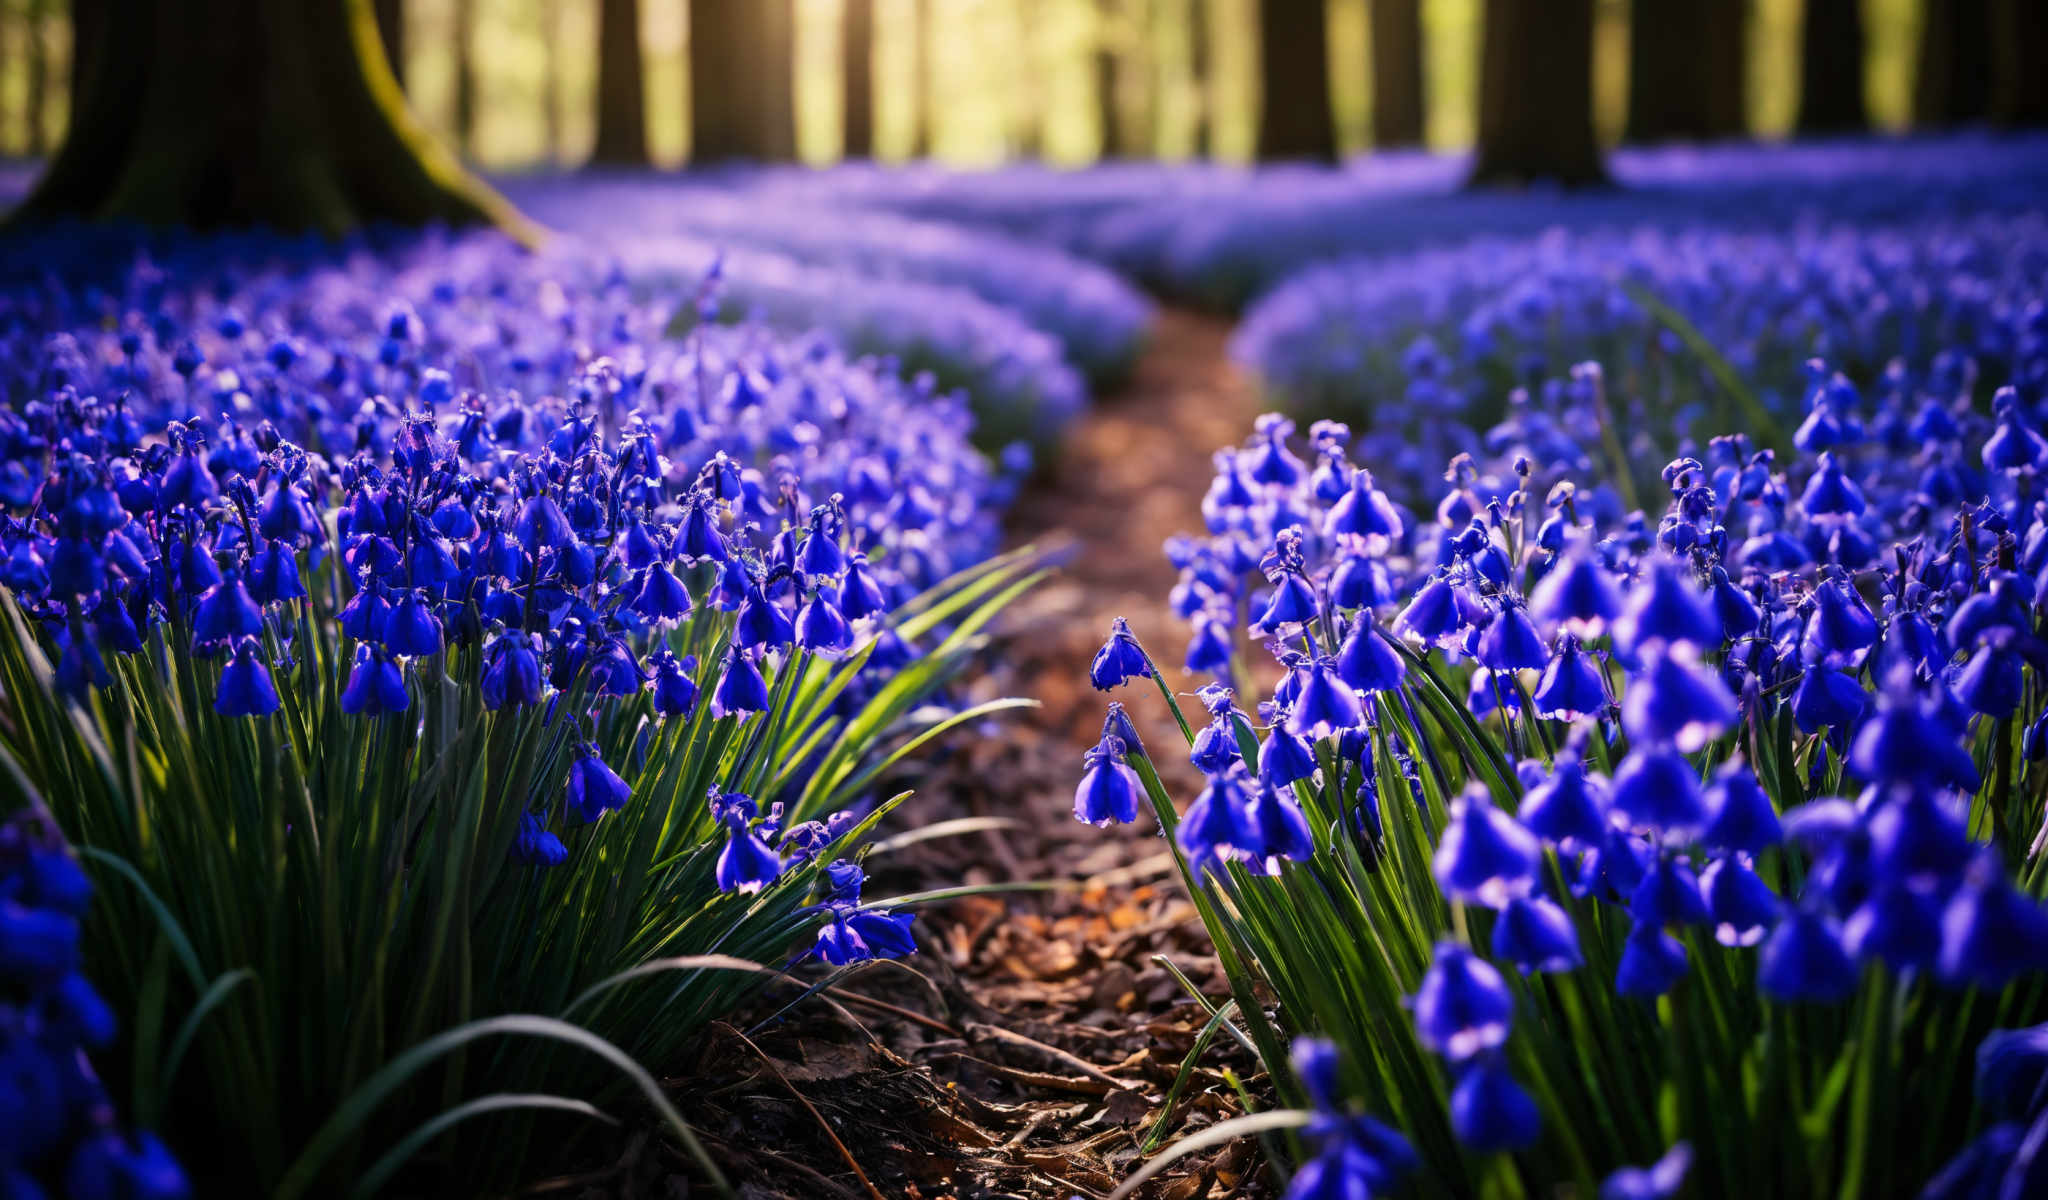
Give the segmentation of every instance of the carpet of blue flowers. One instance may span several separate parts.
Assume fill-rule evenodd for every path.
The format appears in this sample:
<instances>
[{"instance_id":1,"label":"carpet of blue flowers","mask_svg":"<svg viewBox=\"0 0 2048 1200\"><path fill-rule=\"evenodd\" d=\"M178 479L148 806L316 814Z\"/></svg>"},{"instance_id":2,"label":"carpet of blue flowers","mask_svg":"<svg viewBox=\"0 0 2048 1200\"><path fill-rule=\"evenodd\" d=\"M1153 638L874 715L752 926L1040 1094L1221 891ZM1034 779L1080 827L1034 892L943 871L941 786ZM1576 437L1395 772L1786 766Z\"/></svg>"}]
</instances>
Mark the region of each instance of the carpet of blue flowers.
<instances>
[{"instance_id":1,"label":"carpet of blue flowers","mask_svg":"<svg viewBox=\"0 0 2048 1200\"><path fill-rule=\"evenodd\" d=\"M1155 293L1245 311L1233 349L1274 401L1242 443L1186 467L1209 488L1167 554L1186 647L1143 646L1119 618L1088 671L1104 691L1147 680L1186 744L1149 746L1120 702L1082 763L1073 815L1096 826L1156 821L1229 980L1189 1058L1228 1037L1264 1066L1235 1117L1164 1150L1117 1193L1203 1148L1257 1134L1289 1198L1902 1194L2011 1200L2048 1191L2048 628L2048 145L1967 140L1624 154L1609 195L1447 196L1457 165L1416 155L1325 173L1127 166L1090 172L742 171L685 184L627 176L512 180L513 198L562 232L536 253L494 234L374 231L349 242L73 228L11 233L0 259L0 1158L6 1196L373 1195L390 1186L516 1188L604 1123L657 1122L714 1190L731 1184L659 1081L704 1031L792 975L805 985L915 950L915 896L867 895L865 863L908 764L1019 706L974 686L1001 617L1048 569L1037 549L1003 550L1003 515L1040 460L1141 354ZM1185 755L1202 785L1175 798L1160 760Z\"/></svg>"}]
</instances>

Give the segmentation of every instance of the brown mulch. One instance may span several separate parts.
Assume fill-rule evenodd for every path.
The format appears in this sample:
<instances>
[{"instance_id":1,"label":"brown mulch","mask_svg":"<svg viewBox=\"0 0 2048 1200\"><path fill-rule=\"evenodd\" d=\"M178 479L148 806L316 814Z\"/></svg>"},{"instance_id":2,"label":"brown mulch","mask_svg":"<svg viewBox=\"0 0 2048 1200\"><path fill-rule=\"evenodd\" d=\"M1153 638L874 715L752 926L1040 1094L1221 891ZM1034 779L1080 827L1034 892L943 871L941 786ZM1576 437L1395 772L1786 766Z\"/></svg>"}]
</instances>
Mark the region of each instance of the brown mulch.
<instances>
[{"instance_id":1,"label":"brown mulch","mask_svg":"<svg viewBox=\"0 0 2048 1200\"><path fill-rule=\"evenodd\" d=\"M1105 831L1075 823L1069 811L1083 751L1097 740L1107 699L1087 686L1086 664L1114 616L1125 616L1157 659L1177 664L1185 634L1164 610L1174 575L1160 548L1169 535L1195 526L1212 449L1243 439L1258 408L1252 388L1225 359L1226 323L1214 318L1167 310L1129 384L1083 418L1013 514L1012 541L1067 544L1062 573L1011 612L993 693L1037 697L1043 708L1001 719L981 735L956 739L948 754L913 782L919 792L893 829L964 816L1007 817L1007 827L917 844L870 860L872 897L958 884L1065 880L1060 889L977 897L926 910L919 920L920 955L859 973L825 999L752 1015L762 1029L717 1028L689 1079L674 1081L678 1102L748 1200L1062 1199L1106 1196L1132 1169L1206 1015L1155 956L1169 959L1211 997L1224 993L1223 980L1152 821ZM543 1194L585 1198L694 1196L673 1146L642 1134L613 1165L546 1184ZM1178 1163L1140 1193L1148 1200L1269 1195L1253 1144L1240 1143ZM1257 1064L1227 1038L1214 1038L1167 1122L1164 1143L1238 1111L1225 1069L1258 1089ZM1175 793L1191 798L1183 745L1156 691L1119 691ZM1193 684L1169 666L1170 685Z\"/></svg>"}]
</instances>

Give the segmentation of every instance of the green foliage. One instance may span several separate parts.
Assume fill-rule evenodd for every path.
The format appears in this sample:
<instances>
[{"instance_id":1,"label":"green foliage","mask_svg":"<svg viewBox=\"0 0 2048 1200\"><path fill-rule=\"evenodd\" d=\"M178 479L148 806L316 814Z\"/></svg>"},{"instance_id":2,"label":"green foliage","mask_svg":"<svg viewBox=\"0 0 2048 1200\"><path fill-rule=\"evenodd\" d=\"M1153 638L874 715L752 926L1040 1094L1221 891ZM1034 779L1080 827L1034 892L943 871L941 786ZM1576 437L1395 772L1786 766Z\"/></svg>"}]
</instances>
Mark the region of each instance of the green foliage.
<instances>
[{"instance_id":1,"label":"green foliage","mask_svg":"<svg viewBox=\"0 0 2048 1200\"><path fill-rule=\"evenodd\" d=\"M724 839L705 799L712 787L785 803L784 827L862 803L894 763L948 728L1016 703L999 701L959 715L932 702L980 649L989 620L1039 578L1037 556L1027 549L962 572L892 614L897 633L926 649L858 704L846 703L867 653L833 663L793 651L770 670L771 711L715 718L705 702L689 718L659 719L647 694L593 705L579 683L545 706L489 712L479 698L480 650L461 648L407 665L410 707L402 716L348 717L339 706L353 648L334 630L340 586L320 585L268 634L281 710L267 719L220 718L212 709L215 672L195 662L183 628L158 623L143 652L110 660L115 682L80 705L58 695L48 651L10 598L0 600L0 801L45 801L92 870L101 891L86 932L89 973L126 1024L110 1082L128 1091L139 1124L162 1128L206 1194L314 1196L373 1193L412 1157L468 1188L512 1183L613 1102L638 1093L687 1147L695 1142L644 1068L679 1064L694 1035L771 981L811 944L822 864L858 853L894 802L877 805L829 848L756 894L719 891L713 872ZM565 833L569 862L554 868L521 866L510 857L524 812L559 810L576 741L590 741L633 788L625 808ZM676 653L696 653L707 698L733 619L707 606L667 636Z\"/></svg>"}]
</instances>

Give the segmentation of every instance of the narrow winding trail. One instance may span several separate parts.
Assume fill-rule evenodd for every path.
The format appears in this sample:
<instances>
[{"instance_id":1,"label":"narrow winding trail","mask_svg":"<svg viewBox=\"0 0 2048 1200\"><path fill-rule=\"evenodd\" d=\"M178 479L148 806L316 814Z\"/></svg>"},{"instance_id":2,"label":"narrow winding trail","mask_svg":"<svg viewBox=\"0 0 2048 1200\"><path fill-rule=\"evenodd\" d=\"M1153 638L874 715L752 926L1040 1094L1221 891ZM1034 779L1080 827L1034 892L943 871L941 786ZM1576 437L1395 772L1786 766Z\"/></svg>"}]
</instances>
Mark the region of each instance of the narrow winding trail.
<instances>
[{"instance_id":1,"label":"narrow winding trail","mask_svg":"<svg viewBox=\"0 0 2048 1200\"><path fill-rule=\"evenodd\" d=\"M971 833L918 843L869 860L876 896L965 883L1022 889L964 898L923 911L918 924L923 954L855 976L824 1004L809 1004L745 1037L716 1030L693 1082L693 1116L756 1200L1098 1200L1128 1175L1205 1017L1162 958L1212 996L1226 988L1151 818L1107 831L1075 822L1070 809L1084 751L1097 741L1108 699L1125 700L1162 773L1184 802L1196 777L1157 691L1129 686L1110 698L1089 688L1087 664L1115 616L1125 616L1180 692L1197 683L1178 669L1185 635L1165 609L1175 573L1161 550L1169 535L1196 527L1212 450L1244 439L1259 408L1255 387L1228 361L1226 319L1165 309L1132 376L1080 418L1012 513L1010 542L1057 546L1065 552L1060 573L1006 614L991 695L1035 697L1043 707L1000 718L909 781L917 794L891 826L904 831L966 816L994 819ZM1263 1196L1253 1145L1241 1142L1184 1160L1143 1192L1145 1200ZM1249 1079L1257 1065L1220 1039L1212 1044L1163 1128L1172 1139L1237 1113L1222 1065Z\"/></svg>"}]
</instances>

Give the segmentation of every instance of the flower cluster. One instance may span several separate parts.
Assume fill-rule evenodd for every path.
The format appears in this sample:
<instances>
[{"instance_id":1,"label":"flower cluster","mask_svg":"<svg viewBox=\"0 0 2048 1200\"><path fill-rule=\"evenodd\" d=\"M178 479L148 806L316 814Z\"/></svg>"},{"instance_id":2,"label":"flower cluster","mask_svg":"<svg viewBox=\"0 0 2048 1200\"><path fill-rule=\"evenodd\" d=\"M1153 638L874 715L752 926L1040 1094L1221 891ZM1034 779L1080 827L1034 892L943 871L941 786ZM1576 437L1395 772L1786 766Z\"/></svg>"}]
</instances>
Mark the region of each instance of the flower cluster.
<instances>
[{"instance_id":1,"label":"flower cluster","mask_svg":"<svg viewBox=\"0 0 2048 1200\"><path fill-rule=\"evenodd\" d=\"M1514 453L1505 489L1480 490L1478 467L1461 457L1434 512L1398 505L1352 456L1349 430L1321 421L1301 454L1288 419L1267 415L1243 447L1220 452L1203 508L1207 534L1168 545L1181 576L1170 603L1193 627L1185 666L1222 680L1199 693L1212 723L1189 734L1189 757L1208 783L1182 816L1155 798L1193 878L1231 898L1211 911L1212 934L1237 940L1281 994L1283 1023L1338 1033L1353 1017L1329 1010L1296 973L1337 969L1295 956L1303 894L1287 877L1310 872L1344 924L1401 920L1387 983L1412 996L1416 1045L1451 1069L1445 1120L1468 1152L1526 1151L1569 1113L1543 1112L1515 1076L1548 1059L1517 1047L1521 1012L1548 1004L1531 980L1601 970L1619 1002L1673 995L1709 953L1753 956L1755 988L1777 1005L1842 1004L1857 996L1874 966L1906 985L1995 992L2048 965L2048 911L2012 869L2038 847L2040 758L2048 744L2048 647L2039 634L2048 547L2043 399L2028 367L1982 411L1945 371L1895 372L1873 406L1840 376L1815 363L1790 457L1730 436L1664 469L1668 508L1653 522L1556 475L1571 462ZM1110 728L1089 757L1076 815L1103 822L1134 816L1138 789L1121 737ZM1151 661L1119 623L1090 670L1098 688L1150 673ZM1248 714L1228 688L1277 675L1278 685ZM1427 854L1432 894L1416 894L1409 862ZM1249 667L1239 632L1274 665ZM1730 967L1716 961L1700 988L1719 988ZM1506 425L1489 442L1516 445Z\"/></svg>"},{"instance_id":2,"label":"flower cluster","mask_svg":"<svg viewBox=\"0 0 2048 1200\"><path fill-rule=\"evenodd\" d=\"M839 287L863 296L909 283L958 290L952 297L930 293L927 307L944 312L977 299L1020 315L1032 329L1057 337L1068 360L1096 382L1113 380L1134 360L1150 319L1150 305L1136 290L1103 267L1055 250L967 227L839 206L826 209L799 196L772 198L632 176L539 177L509 182L510 195L525 211L555 228L595 234L626 226L644 234L675 235L787 258L854 277ZM878 344L861 348L902 353L907 347ZM756 302L751 291L733 298L742 308ZM589 216L603 213L604 228L594 227ZM748 268L741 277L754 280L762 273ZM838 328L847 322L820 317Z\"/></svg>"},{"instance_id":3,"label":"flower cluster","mask_svg":"<svg viewBox=\"0 0 2048 1200\"><path fill-rule=\"evenodd\" d=\"M0 826L0 1064L0 1184L10 1196L130 1197L136 1200L177 1200L191 1194L179 1166L162 1144L150 1133L128 1135L118 1127L113 1106L84 1053L107 1048L115 1035L116 1017L80 971L80 919L91 899L91 886L47 817L34 808L21 810Z\"/></svg>"}]
</instances>

